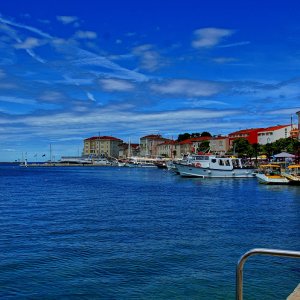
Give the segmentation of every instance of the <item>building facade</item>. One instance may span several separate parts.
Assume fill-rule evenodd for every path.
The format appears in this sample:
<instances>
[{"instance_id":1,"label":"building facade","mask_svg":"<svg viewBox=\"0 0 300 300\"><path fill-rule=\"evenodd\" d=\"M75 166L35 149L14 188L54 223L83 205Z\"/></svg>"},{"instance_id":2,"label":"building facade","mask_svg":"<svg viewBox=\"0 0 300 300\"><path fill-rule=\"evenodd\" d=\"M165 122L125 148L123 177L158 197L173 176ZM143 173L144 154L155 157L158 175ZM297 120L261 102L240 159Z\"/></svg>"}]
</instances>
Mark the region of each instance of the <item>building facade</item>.
<instances>
[{"instance_id":1,"label":"building facade","mask_svg":"<svg viewBox=\"0 0 300 300\"><path fill-rule=\"evenodd\" d=\"M120 139L114 137L108 136L94 136L96 137L91 137L84 140L84 145L83 154L86 156L92 156L99 157L97 156L113 157L118 158L119 154L120 145L124 142Z\"/></svg>"},{"instance_id":2,"label":"building facade","mask_svg":"<svg viewBox=\"0 0 300 300\"><path fill-rule=\"evenodd\" d=\"M162 157L171 158L180 158L181 156L179 143L175 141L169 140L157 145L157 150L158 156Z\"/></svg>"},{"instance_id":3,"label":"building facade","mask_svg":"<svg viewBox=\"0 0 300 300\"><path fill-rule=\"evenodd\" d=\"M139 144L131 143L123 143L119 145L119 158L125 159L132 156L139 156L140 154Z\"/></svg>"},{"instance_id":4,"label":"building facade","mask_svg":"<svg viewBox=\"0 0 300 300\"><path fill-rule=\"evenodd\" d=\"M210 150L211 152L216 154L223 155L228 152L230 148L229 145L229 138L226 136L217 136L210 139Z\"/></svg>"},{"instance_id":5,"label":"building facade","mask_svg":"<svg viewBox=\"0 0 300 300\"><path fill-rule=\"evenodd\" d=\"M191 138L190 140L192 143L192 152L196 154L199 152L209 152L210 150L210 143L211 137L207 137L205 136L203 137L199 137ZM203 142L207 142L209 143L204 143L208 146L205 148L202 147L203 143Z\"/></svg>"},{"instance_id":6,"label":"building facade","mask_svg":"<svg viewBox=\"0 0 300 300\"><path fill-rule=\"evenodd\" d=\"M272 143L282 138L286 138L290 137L291 129L292 131L292 126L290 125L276 125L278 126L269 127L262 130L258 132L258 143L262 145L265 145L269 143Z\"/></svg>"},{"instance_id":7,"label":"building facade","mask_svg":"<svg viewBox=\"0 0 300 300\"><path fill-rule=\"evenodd\" d=\"M158 156L158 151L157 146L168 140L168 139L163 138L161 135L146 135L148 136L141 137L140 140L140 155L143 156L148 156L153 157Z\"/></svg>"},{"instance_id":8,"label":"building facade","mask_svg":"<svg viewBox=\"0 0 300 300\"><path fill-rule=\"evenodd\" d=\"M231 133L228 135L229 139L229 147L232 148L233 146L233 141L239 138L243 138L247 140L248 140L249 143L252 144L258 143L258 132L259 132L265 129L263 128L254 128L250 129L246 129L238 131Z\"/></svg>"}]
</instances>

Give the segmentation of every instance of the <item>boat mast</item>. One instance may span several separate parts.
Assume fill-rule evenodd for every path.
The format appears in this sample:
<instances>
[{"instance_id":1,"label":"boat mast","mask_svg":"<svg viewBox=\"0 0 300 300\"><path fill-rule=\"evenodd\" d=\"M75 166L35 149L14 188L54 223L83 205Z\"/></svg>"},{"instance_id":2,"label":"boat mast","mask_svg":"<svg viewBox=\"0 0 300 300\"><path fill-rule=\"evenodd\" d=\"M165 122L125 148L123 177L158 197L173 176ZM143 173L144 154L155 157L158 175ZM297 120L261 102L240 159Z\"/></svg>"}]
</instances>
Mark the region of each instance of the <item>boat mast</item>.
<instances>
[{"instance_id":1,"label":"boat mast","mask_svg":"<svg viewBox=\"0 0 300 300\"><path fill-rule=\"evenodd\" d=\"M129 137L128 148L128 156L130 159L131 155L131 141Z\"/></svg>"},{"instance_id":2,"label":"boat mast","mask_svg":"<svg viewBox=\"0 0 300 300\"><path fill-rule=\"evenodd\" d=\"M50 142L50 150L49 148L50 154L50 159L49 159L51 163L52 159L52 147Z\"/></svg>"}]
</instances>

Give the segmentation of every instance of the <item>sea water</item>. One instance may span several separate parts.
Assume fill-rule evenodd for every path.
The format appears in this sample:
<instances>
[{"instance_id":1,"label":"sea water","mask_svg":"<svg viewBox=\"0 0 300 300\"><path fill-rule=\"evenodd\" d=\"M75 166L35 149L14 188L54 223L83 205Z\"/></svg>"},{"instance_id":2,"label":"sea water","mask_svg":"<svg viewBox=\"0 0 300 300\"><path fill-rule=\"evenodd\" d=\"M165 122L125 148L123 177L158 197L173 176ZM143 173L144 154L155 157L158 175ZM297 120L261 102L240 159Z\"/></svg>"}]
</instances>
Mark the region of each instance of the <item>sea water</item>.
<instances>
[{"instance_id":1,"label":"sea water","mask_svg":"<svg viewBox=\"0 0 300 300\"><path fill-rule=\"evenodd\" d=\"M267 186L258 184L257 179L186 179L161 169L104 167L75 167L27 168L15 166L0 166L0 299L235 299L235 272L236 264L241 255L254 247L300 250L300 186ZM244 267L244 299L285 299L300 281L300 260L258 256L249 258Z\"/></svg>"}]
</instances>

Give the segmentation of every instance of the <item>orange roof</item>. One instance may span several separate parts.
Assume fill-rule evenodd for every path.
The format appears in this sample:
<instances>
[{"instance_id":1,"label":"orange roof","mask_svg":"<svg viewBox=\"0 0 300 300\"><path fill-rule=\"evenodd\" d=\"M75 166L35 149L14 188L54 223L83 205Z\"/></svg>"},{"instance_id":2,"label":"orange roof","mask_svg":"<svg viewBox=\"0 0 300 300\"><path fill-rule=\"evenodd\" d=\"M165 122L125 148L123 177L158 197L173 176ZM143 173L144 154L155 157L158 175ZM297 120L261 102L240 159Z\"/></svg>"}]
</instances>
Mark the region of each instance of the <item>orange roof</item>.
<instances>
[{"instance_id":1,"label":"orange roof","mask_svg":"<svg viewBox=\"0 0 300 300\"><path fill-rule=\"evenodd\" d=\"M203 137L194 137L189 139L193 142L200 141L212 140L211 139L213 138L211 137L205 136Z\"/></svg>"},{"instance_id":2,"label":"orange roof","mask_svg":"<svg viewBox=\"0 0 300 300\"><path fill-rule=\"evenodd\" d=\"M189 144L193 144L192 143L191 139L189 139L179 142L179 145Z\"/></svg>"},{"instance_id":3,"label":"orange roof","mask_svg":"<svg viewBox=\"0 0 300 300\"><path fill-rule=\"evenodd\" d=\"M229 136L240 134L244 134L253 132L260 131L264 130L264 128L252 128L250 129L245 129L234 132L229 134Z\"/></svg>"},{"instance_id":4,"label":"orange roof","mask_svg":"<svg viewBox=\"0 0 300 300\"><path fill-rule=\"evenodd\" d=\"M264 132L269 131L273 131L284 128L289 126L291 125L276 125L278 126L274 126L266 128L260 131Z\"/></svg>"},{"instance_id":5,"label":"orange roof","mask_svg":"<svg viewBox=\"0 0 300 300\"><path fill-rule=\"evenodd\" d=\"M85 141L88 140L111 140L120 141L120 139L114 137L108 136L93 136L95 137L86 138Z\"/></svg>"},{"instance_id":6,"label":"orange roof","mask_svg":"<svg viewBox=\"0 0 300 300\"><path fill-rule=\"evenodd\" d=\"M142 139L146 139L144 138L151 139L163 139L161 135L157 135L151 134L153 135L148 135L141 138Z\"/></svg>"},{"instance_id":7,"label":"orange roof","mask_svg":"<svg viewBox=\"0 0 300 300\"><path fill-rule=\"evenodd\" d=\"M158 145L174 145L179 143L173 140L166 140L162 143Z\"/></svg>"}]
</instances>

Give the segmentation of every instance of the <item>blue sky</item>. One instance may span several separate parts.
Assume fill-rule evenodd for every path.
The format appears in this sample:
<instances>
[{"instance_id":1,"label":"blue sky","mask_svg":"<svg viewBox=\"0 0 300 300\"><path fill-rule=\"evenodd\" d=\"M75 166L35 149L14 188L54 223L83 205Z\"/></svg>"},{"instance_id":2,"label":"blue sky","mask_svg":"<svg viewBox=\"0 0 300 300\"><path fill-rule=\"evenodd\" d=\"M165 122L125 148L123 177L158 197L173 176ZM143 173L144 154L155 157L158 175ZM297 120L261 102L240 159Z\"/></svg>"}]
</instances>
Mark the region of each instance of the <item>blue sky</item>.
<instances>
[{"instance_id":1,"label":"blue sky","mask_svg":"<svg viewBox=\"0 0 300 300\"><path fill-rule=\"evenodd\" d=\"M57 159L62 155L77 155L82 149L84 138L100 134L116 136L126 141L138 142L139 137L153 133L176 138L179 133L208 131L214 134L226 134L244 128L263 127L290 123L291 114L296 122L295 112L300 110L300 26L298 1L179 1L175 0L127 1L47 1L20 1L1 1L0 9L0 161L14 161L27 153L28 160L40 160L44 153L48 155L50 143Z\"/></svg>"}]
</instances>

